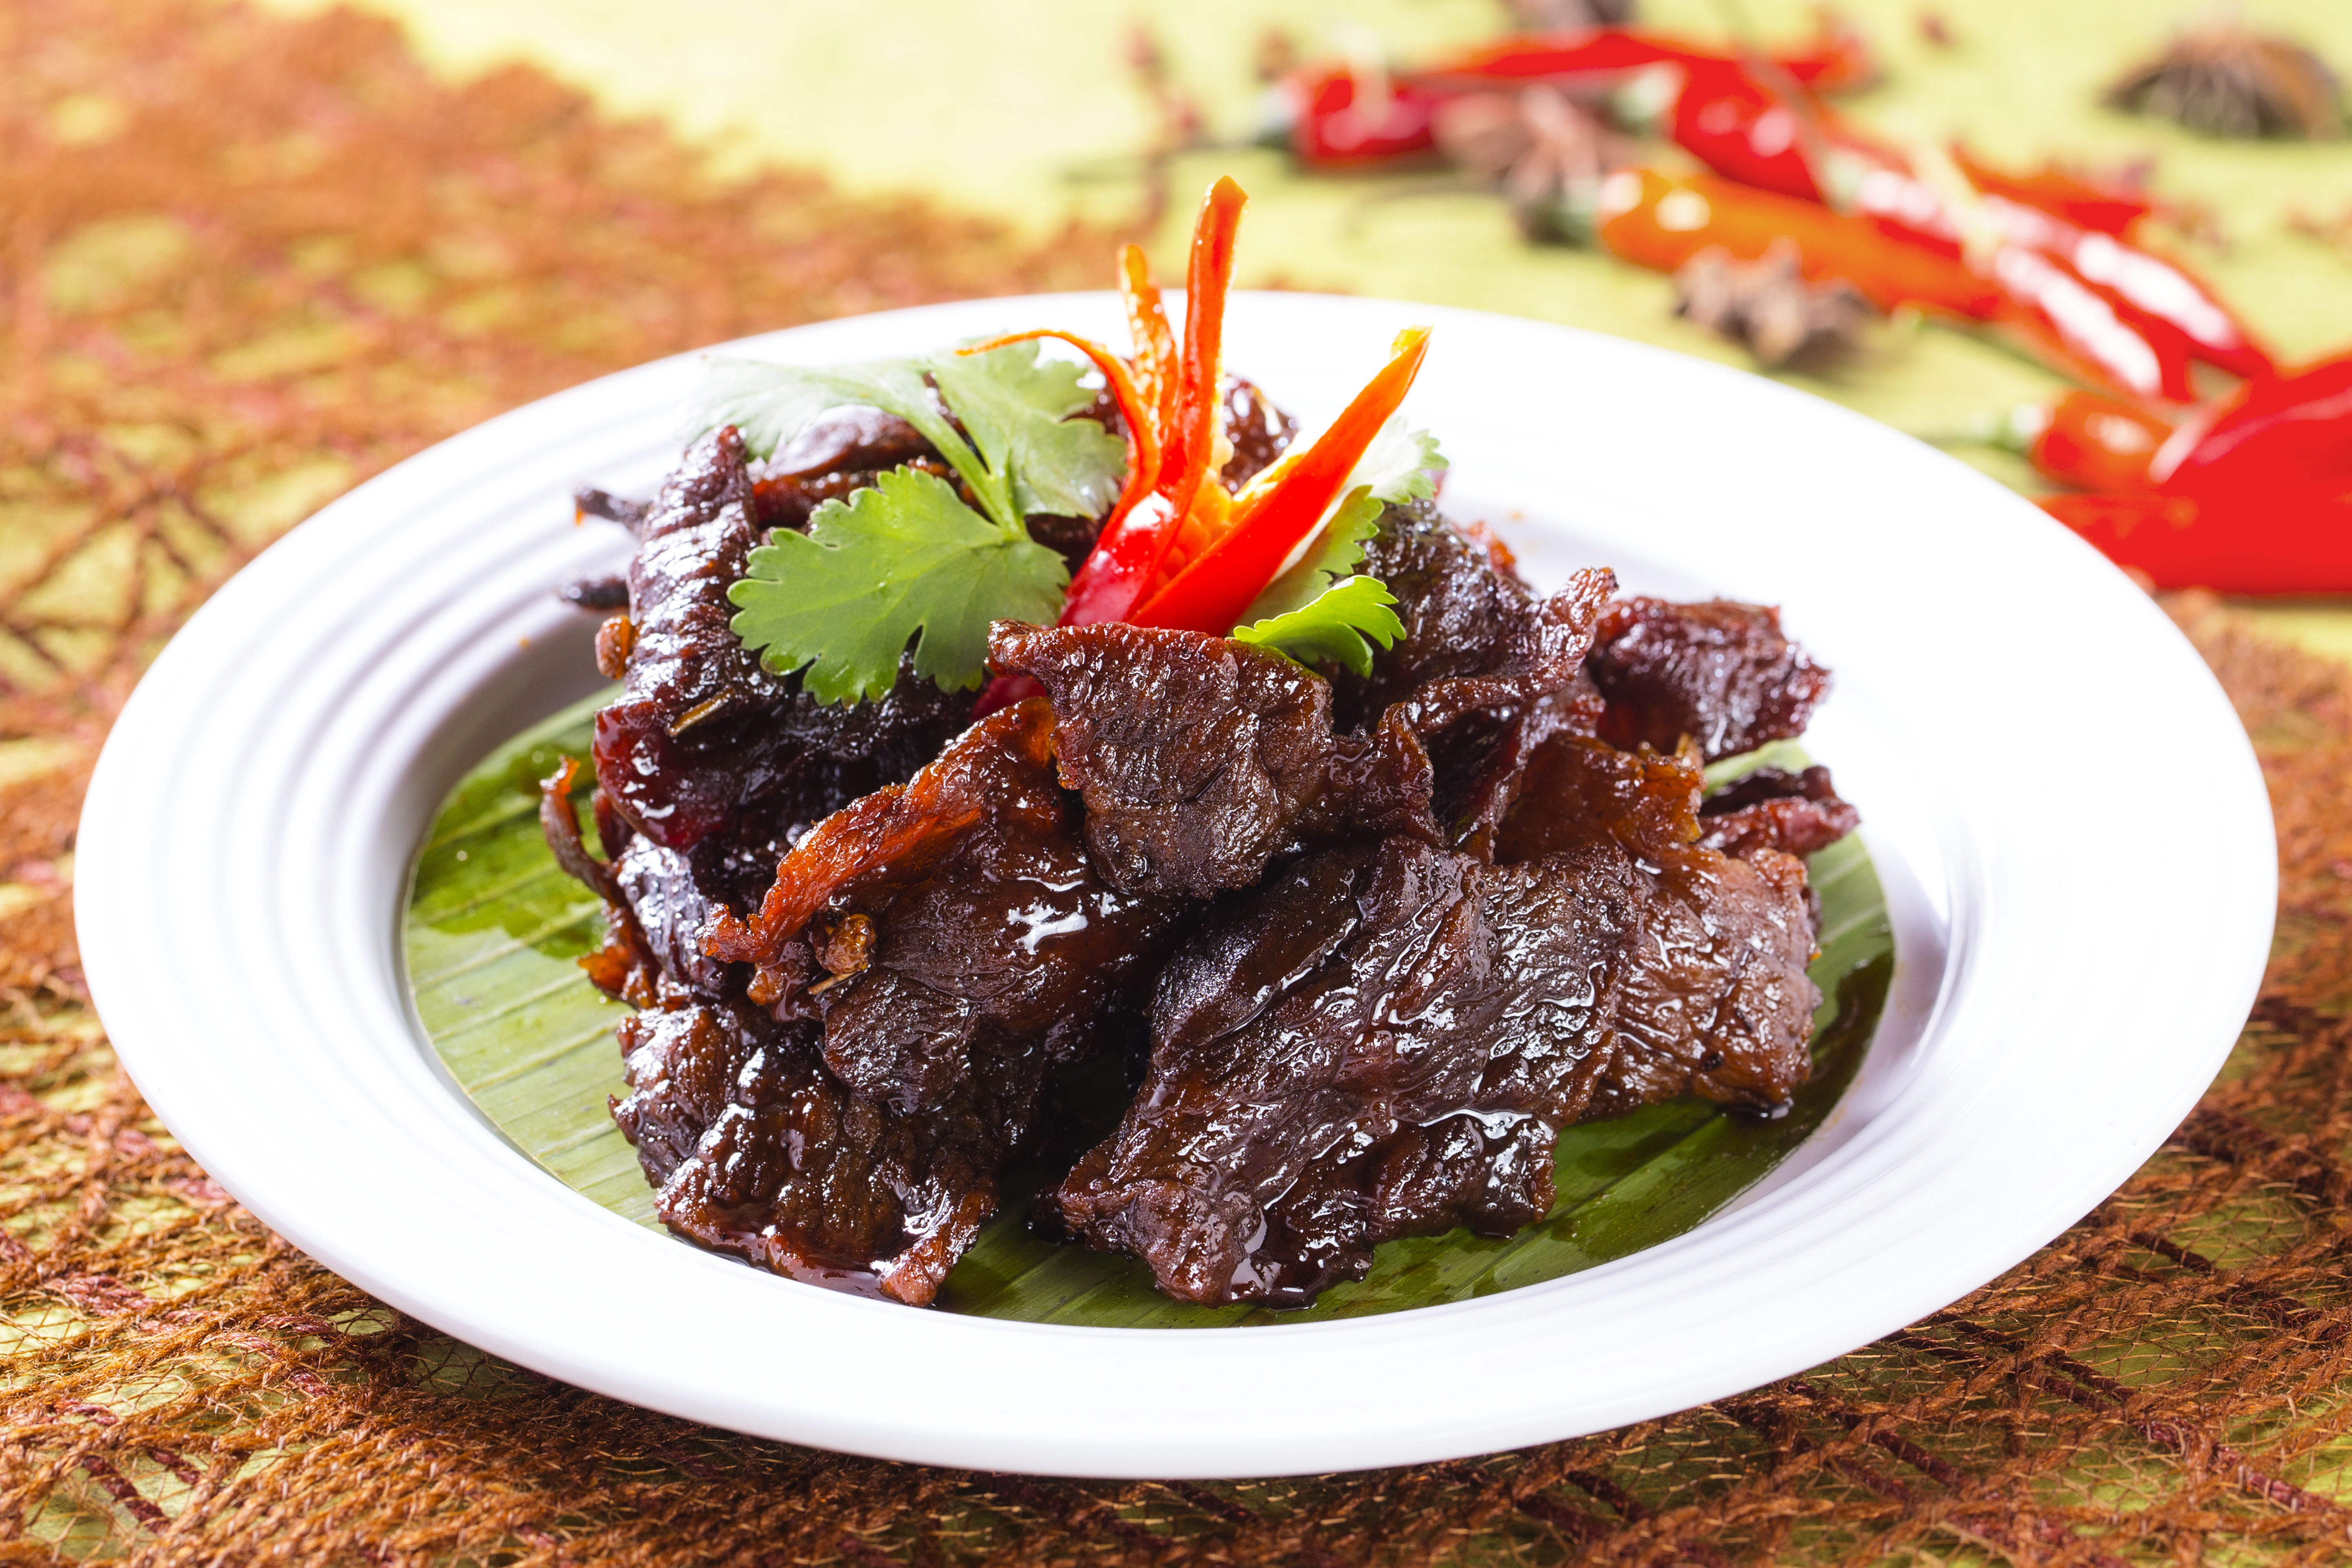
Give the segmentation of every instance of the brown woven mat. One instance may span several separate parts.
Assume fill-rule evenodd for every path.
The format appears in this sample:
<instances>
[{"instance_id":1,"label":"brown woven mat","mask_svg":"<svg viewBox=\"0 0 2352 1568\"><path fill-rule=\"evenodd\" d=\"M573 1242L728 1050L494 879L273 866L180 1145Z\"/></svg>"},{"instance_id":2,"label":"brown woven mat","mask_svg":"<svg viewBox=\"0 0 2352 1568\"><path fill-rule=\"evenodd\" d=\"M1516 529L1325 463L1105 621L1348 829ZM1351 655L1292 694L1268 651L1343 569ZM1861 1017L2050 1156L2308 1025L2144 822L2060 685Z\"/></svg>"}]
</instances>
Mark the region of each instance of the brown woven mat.
<instances>
[{"instance_id":1,"label":"brown woven mat","mask_svg":"<svg viewBox=\"0 0 2352 1568\"><path fill-rule=\"evenodd\" d=\"M784 175L721 189L653 128L601 122L577 97L520 69L457 91L431 82L383 26L340 15L298 24L193 0L0 0L0 1560L544 1563L2342 1563L2351 1556L2352 1401L2345 1000L2352 994L2352 675L2256 638L2210 601L2174 606L2238 700L2273 780L2285 872L2278 952L2262 1005L2221 1085L2127 1188L2013 1274L1911 1331L1772 1389L1596 1438L1413 1471L1215 1485L1067 1482L912 1468L759 1443L611 1404L498 1363L376 1304L268 1235L184 1158L116 1068L79 984L68 911L72 824L92 750L144 658L211 585L295 518L371 470L498 409L602 371L747 330L912 300L1092 281L1102 236L1040 247L918 206L853 203ZM2161 756L2113 760L2118 788L2163 788Z\"/></svg>"}]
</instances>

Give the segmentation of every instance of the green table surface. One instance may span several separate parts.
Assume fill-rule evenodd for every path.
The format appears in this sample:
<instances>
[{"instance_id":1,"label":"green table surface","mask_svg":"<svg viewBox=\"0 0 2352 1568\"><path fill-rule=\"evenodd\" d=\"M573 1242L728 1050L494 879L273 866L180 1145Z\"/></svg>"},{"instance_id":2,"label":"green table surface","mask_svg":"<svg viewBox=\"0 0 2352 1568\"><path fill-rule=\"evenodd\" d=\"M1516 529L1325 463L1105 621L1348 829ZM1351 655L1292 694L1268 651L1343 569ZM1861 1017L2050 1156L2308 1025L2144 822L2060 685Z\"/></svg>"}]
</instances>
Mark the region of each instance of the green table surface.
<instances>
[{"instance_id":1,"label":"green table surface","mask_svg":"<svg viewBox=\"0 0 2352 1568\"><path fill-rule=\"evenodd\" d=\"M1139 8L1056 0L985 6L950 0L869 0L856 6L797 0L376 0L373 8L401 18L433 67L459 77L525 58L583 88L614 111L656 116L735 169L775 163L817 168L851 191L917 193L1047 231L1068 216L1113 217L1137 210L1152 114L1125 60L1131 30L1142 24L1160 41L1176 84L1201 106L1216 147L1178 160L1173 209L1150 243L1164 277L1179 276L1192 194L1223 171L1251 191L1239 279L1489 309L1596 329L1738 364L1743 352L1672 317L1669 280L1595 254L1522 243L1496 198L1396 176L1305 177L1280 153L1252 147L1266 90L1251 70L1257 39L1279 26L1310 55L1379 49L1401 63L1496 34L1505 19L1496 0L1202 0ZM2210 208L2227 242L2178 247L2286 361L2352 346L2352 258L2288 226L2294 211L2327 217L2352 210L2352 143L2221 143L2098 107L2099 87L2205 10L2191 0L1975 0L1941 6L1950 45L1927 40L1920 0L1852 0L1839 8L1865 32L1885 68L1881 84L1843 102L1855 118L1902 137L1960 137L1989 159L2024 164L2053 157L2104 167L2151 158L2158 192ZM2049 395L2058 381L2000 347L1942 327L1890 325L1834 375L1784 379L1930 440L1957 436L1982 416ZM1718 40L1736 27L1768 44L1802 36L1812 13L1805 0L1643 0L1646 25ZM2352 70L2352 5L2343 0L2244 0L2250 25L2295 36ZM2352 601L2262 606L2265 623L2303 644L2352 659ZM2035 479L2017 458L1958 445L1955 454L2027 490ZM291 10L324 0L272 0Z\"/></svg>"}]
</instances>

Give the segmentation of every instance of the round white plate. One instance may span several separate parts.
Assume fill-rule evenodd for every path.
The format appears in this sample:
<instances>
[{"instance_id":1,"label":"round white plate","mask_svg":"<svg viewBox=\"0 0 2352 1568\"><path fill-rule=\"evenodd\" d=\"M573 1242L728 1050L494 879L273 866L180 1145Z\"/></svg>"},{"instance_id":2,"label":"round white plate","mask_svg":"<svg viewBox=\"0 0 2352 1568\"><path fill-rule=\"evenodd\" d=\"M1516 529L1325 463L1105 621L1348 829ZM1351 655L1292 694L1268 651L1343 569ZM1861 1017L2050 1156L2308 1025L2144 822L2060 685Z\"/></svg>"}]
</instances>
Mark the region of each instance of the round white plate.
<instances>
[{"instance_id":1,"label":"round white plate","mask_svg":"<svg viewBox=\"0 0 2352 1568\"><path fill-rule=\"evenodd\" d=\"M2257 987L2273 917L2275 852L2263 784L2229 703L2158 608L2072 535L1983 476L1881 426L1763 380L1633 343L1519 320L1365 299L1239 295L1225 329L1233 363L1311 423L1337 412L1402 325L1434 321L1433 349L1410 409L1453 457L1448 510L1493 523L1538 583L1585 562L1614 564L1633 589L1768 601L1838 678L1808 743L1859 806L1896 924L1897 980L1864 1073L1828 1124L1748 1200L1675 1240L1582 1274L1464 1303L1351 1321L1219 1331L1098 1331L970 1319L854 1299L756 1272L636 1226L560 1184L499 1138L439 1071L408 1005L397 937L411 859L446 790L495 743L594 687L590 619L557 603L554 585L625 562L622 531L572 522L575 484L647 494L671 459L698 367L689 355L611 376L499 417L388 471L323 510L226 585L167 647L120 717L90 787L79 846L77 913L86 971L114 1044L151 1104L215 1178L279 1233L372 1293L476 1345L601 1393L755 1434L910 1461L1072 1475L1198 1477L1292 1473L1438 1460L1604 1429L1736 1393L1847 1352L1947 1304L2029 1255L2122 1184L2189 1110L2226 1056ZM734 352L816 363L924 350L982 332L1053 323L1123 342L1114 300L1085 295L961 303L826 323L749 341Z\"/></svg>"}]
</instances>

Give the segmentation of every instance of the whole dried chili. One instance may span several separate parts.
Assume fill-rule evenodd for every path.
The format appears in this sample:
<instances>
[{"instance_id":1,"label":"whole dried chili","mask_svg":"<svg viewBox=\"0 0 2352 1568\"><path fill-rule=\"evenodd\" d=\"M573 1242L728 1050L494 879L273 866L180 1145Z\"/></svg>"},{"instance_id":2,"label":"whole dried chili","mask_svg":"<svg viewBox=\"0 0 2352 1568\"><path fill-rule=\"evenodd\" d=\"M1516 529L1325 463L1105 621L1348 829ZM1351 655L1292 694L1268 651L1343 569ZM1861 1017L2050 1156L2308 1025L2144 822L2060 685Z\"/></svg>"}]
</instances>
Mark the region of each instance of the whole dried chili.
<instances>
[{"instance_id":1,"label":"whole dried chili","mask_svg":"<svg viewBox=\"0 0 2352 1568\"><path fill-rule=\"evenodd\" d=\"M2126 391L2186 402L2195 395L2189 365L2200 361L2232 374L2250 377L2273 368L2269 357L2205 286L2179 265L2102 228L2084 227L2049 207L1983 187L1959 163L1937 155L1948 177L1940 183L1920 177L1911 160L1838 120L1811 95L1779 87L1733 61L1687 68L1681 88L1659 109L1658 119L1677 142L1718 174L1743 184L1864 214L1926 247L1968 259L2010 293L2021 321L2056 344L2073 370Z\"/></svg>"},{"instance_id":2,"label":"whole dried chili","mask_svg":"<svg viewBox=\"0 0 2352 1568\"><path fill-rule=\"evenodd\" d=\"M2173 426L2139 410L2081 396L2062 401L2032 450L2038 467L2053 478L2100 487L2093 492L2046 498L2042 507L2121 564L2141 571L2161 588L2194 586L2257 595L2352 593L2352 355L2344 355L2288 374L2258 377Z\"/></svg>"},{"instance_id":3,"label":"whole dried chili","mask_svg":"<svg viewBox=\"0 0 2352 1568\"><path fill-rule=\"evenodd\" d=\"M1621 171L1604 183L1599 200L1597 239L1609 251L1635 265L1672 273L1702 250L1719 247L1739 261L1760 259L1777 238L1790 238L1799 247L1801 272L1811 281L1845 280L1883 311L1906 305L1970 320L1991 321L2000 314L2004 300L1999 289L1956 259L1898 238L1866 218L1705 174L1677 179L1651 170Z\"/></svg>"},{"instance_id":4,"label":"whole dried chili","mask_svg":"<svg viewBox=\"0 0 2352 1568\"><path fill-rule=\"evenodd\" d=\"M2148 468L2160 447L2173 433L2175 426L2131 402L2077 390L2063 395L2050 408L2025 410L2029 417L2014 422L2031 433L2023 452L2040 473L2054 480L2087 490L2112 491L2143 489L2149 485Z\"/></svg>"},{"instance_id":5,"label":"whole dried chili","mask_svg":"<svg viewBox=\"0 0 2352 1568\"><path fill-rule=\"evenodd\" d=\"M2242 377L2265 373L2272 361L2205 286L2180 266L2122 237L2151 204L2053 171L2007 177L1966 156L1940 159L1945 180L1923 179L1907 158L1832 116L1815 92L1863 72L1867 60L1851 45L1777 61L1706 52L1623 28L1601 28L1570 38L1515 38L1421 71L1370 79L1343 67L1300 79L1293 145L1307 164L1360 163L1429 151L1433 114L1450 94L1541 83L1584 97L1612 97L1622 117L1666 133L1719 174L1743 184L1864 215L1919 245L1967 262L2008 298L2000 317L2032 348L2072 375L2133 395L2188 403L2197 395L2191 367L2199 362Z\"/></svg>"},{"instance_id":6,"label":"whole dried chili","mask_svg":"<svg viewBox=\"0 0 2352 1568\"><path fill-rule=\"evenodd\" d=\"M1688 47L1662 36L1604 26L1569 37L1516 36L1416 70L1393 73L1352 62L1309 66L1289 78L1283 89L1291 105L1290 144L1299 161L1313 168L1342 168L1433 153L1433 115L1439 104L1465 91L1580 79L1598 90L1656 66L1696 68L1733 63L1727 56ZM1776 58L1773 68L1814 90L1833 90L1871 79L1875 67L1857 35L1832 30L1811 50Z\"/></svg>"}]
</instances>

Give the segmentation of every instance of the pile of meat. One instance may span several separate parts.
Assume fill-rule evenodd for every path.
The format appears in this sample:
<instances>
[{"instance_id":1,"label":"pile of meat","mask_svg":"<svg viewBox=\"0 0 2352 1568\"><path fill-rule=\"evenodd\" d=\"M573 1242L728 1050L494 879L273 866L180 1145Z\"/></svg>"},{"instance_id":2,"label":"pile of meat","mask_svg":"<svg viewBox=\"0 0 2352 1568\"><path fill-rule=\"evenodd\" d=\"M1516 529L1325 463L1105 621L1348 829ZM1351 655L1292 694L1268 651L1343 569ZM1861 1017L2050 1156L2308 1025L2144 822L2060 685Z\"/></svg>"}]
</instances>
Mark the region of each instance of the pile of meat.
<instances>
[{"instance_id":1,"label":"pile of meat","mask_svg":"<svg viewBox=\"0 0 2352 1568\"><path fill-rule=\"evenodd\" d=\"M658 1191L658 1213L677 1233L798 1279L925 1304L997 1205L1009 1167L1061 1150L1035 1222L1092 1247L1140 1258L1170 1295L1196 1301L1302 1305L1338 1281L1361 1278L1380 1240L1461 1227L1498 1236L1547 1212L1553 1197L1552 1148L1569 1124L1687 1093L1769 1114L1783 1106L1808 1069L1816 919L1801 858L1849 832L1857 818L1821 771L1762 772L1703 798L1702 764L1801 731L1830 684L1767 607L1615 597L1608 571L1589 571L1538 598L1504 556L1452 528L1428 505L1390 508L1361 566L1399 598L1406 632L1368 677L1325 678L1268 650L1124 624L1055 629L1000 623L990 644L999 674L1023 675L1042 693L974 721L975 701L905 675L887 700L828 708L761 668L729 630L728 588L769 528L800 526L820 500L926 456L919 436L884 415L835 416L756 470L730 429L691 449L648 505L583 496L638 537L622 611L605 621L599 660L625 689L596 721L593 822L604 857L583 845L568 771L550 782L542 815L551 842L610 907L610 940L586 962L596 983L639 1009L619 1027L630 1092L613 1110ZM1117 1131L1090 1148L1073 1147L1055 1087L1066 1068L1109 1055L1133 1090ZM1236 486L1282 450L1290 426L1243 382L1228 406L1245 434L1223 477ZM1076 556L1090 542L1082 522L1039 519L1037 536ZM583 604L617 608L621 584L574 590Z\"/></svg>"}]
</instances>

